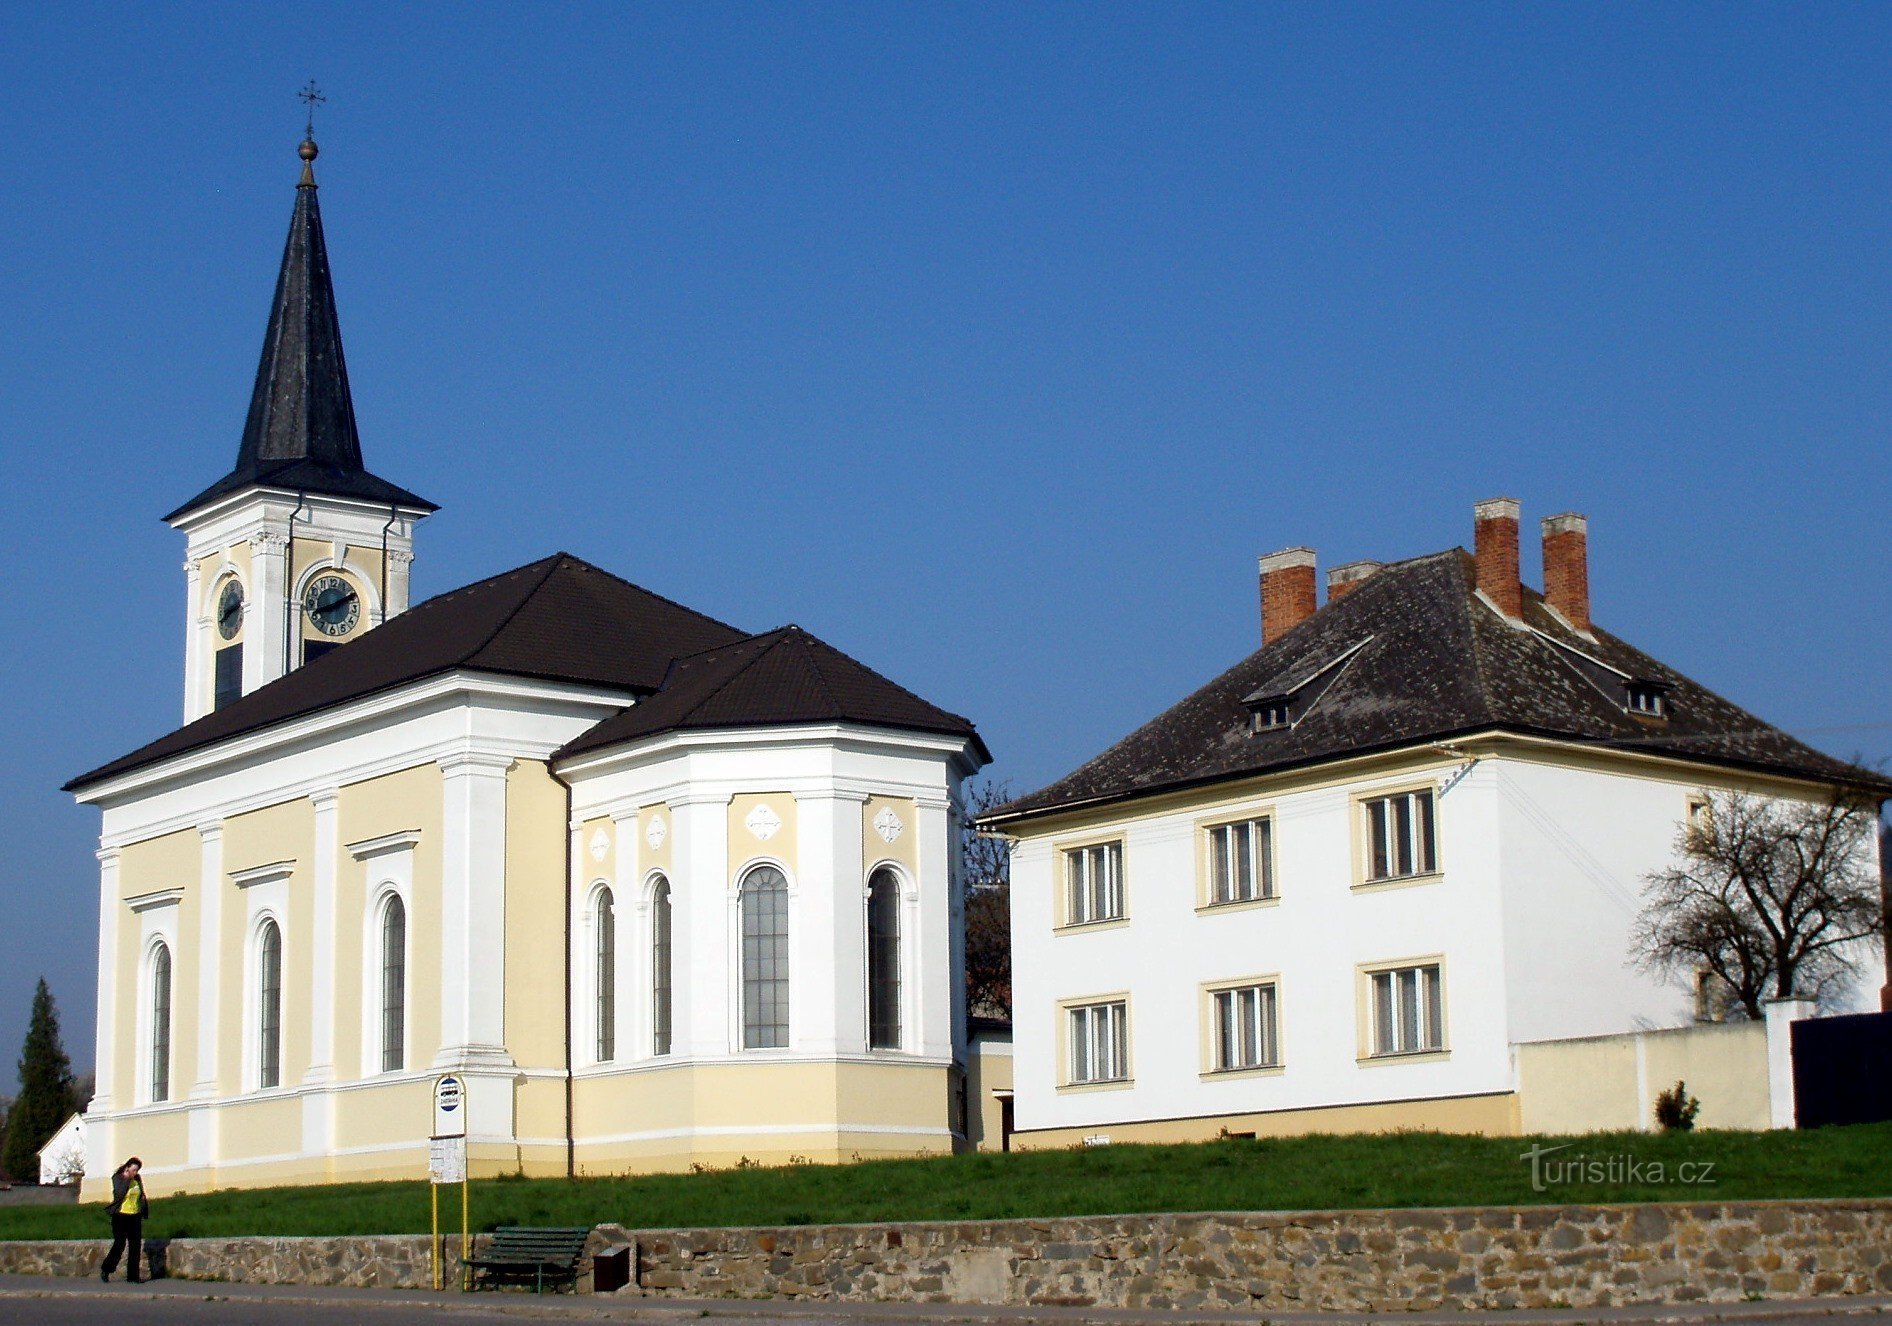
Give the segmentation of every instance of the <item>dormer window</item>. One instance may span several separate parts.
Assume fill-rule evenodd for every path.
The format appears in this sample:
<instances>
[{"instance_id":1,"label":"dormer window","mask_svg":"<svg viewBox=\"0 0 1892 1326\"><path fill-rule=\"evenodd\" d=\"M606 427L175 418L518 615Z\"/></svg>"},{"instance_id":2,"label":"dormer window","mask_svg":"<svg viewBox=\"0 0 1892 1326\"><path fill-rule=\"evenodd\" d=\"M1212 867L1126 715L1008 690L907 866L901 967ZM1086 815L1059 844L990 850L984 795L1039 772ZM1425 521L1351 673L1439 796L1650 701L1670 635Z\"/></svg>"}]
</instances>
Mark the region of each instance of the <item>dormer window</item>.
<instances>
[{"instance_id":1,"label":"dormer window","mask_svg":"<svg viewBox=\"0 0 1892 1326\"><path fill-rule=\"evenodd\" d=\"M1288 727L1291 725L1289 700L1284 697L1256 702L1252 707L1252 728L1255 733Z\"/></svg>"},{"instance_id":2,"label":"dormer window","mask_svg":"<svg viewBox=\"0 0 1892 1326\"><path fill-rule=\"evenodd\" d=\"M1641 716L1656 718L1666 717L1665 687L1651 682L1632 680L1625 684L1626 697L1625 706L1630 713Z\"/></svg>"}]
</instances>

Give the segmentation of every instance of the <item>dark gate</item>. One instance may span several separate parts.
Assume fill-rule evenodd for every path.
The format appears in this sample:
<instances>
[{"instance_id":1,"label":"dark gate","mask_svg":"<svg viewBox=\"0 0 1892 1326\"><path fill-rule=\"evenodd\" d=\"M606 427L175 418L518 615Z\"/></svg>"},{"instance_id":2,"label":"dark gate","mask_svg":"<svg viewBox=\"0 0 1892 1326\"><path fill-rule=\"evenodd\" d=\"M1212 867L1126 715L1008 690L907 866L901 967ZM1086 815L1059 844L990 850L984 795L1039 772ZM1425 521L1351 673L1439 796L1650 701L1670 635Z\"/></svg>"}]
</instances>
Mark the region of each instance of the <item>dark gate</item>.
<instances>
[{"instance_id":1,"label":"dark gate","mask_svg":"<svg viewBox=\"0 0 1892 1326\"><path fill-rule=\"evenodd\" d=\"M1791 1023L1793 1072L1797 1126L1802 1128L1892 1120L1892 1011L1802 1020Z\"/></svg>"}]
</instances>

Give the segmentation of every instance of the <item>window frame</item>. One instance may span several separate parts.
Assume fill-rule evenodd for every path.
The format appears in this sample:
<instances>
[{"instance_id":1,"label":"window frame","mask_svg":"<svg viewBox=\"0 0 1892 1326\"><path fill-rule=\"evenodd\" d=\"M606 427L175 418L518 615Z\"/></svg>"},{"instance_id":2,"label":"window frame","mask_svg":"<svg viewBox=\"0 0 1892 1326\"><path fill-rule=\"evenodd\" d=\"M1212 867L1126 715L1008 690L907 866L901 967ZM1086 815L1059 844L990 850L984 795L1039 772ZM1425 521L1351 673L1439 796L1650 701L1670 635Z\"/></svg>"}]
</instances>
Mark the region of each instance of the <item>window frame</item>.
<instances>
[{"instance_id":1,"label":"window frame","mask_svg":"<svg viewBox=\"0 0 1892 1326\"><path fill-rule=\"evenodd\" d=\"M1197 848L1197 912L1220 912L1278 905L1280 898L1277 831L1279 821L1271 805L1225 809L1195 820ZM1240 826L1248 826L1250 830L1250 857L1260 868L1253 872L1256 883L1267 888L1251 897L1217 898L1217 833ZM1258 856L1254 840L1257 836L1266 838L1266 844ZM1265 834L1255 835L1255 825L1267 825Z\"/></svg>"},{"instance_id":2,"label":"window frame","mask_svg":"<svg viewBox=\"0 0 1892 1326\"><path fill-rule=\"evenodd\" d=\"M896 1053L906 1050L904 960L906 881L901 871L889 863L876 863L868 872L864 894L863 936L864 940L866 1047L872 1053ZM891 935L876 936L876 890L884 886L890 899L885 909L892 922ZM892 959L891 980L877 979L877 957ZM881 1036L890 1018L891 1036Z\"/></svg>"},{"instance_id":3,"label":"window frame","mask_svg":"<svg viewBox=\"0 0 1892 1326\"><path fill-rule=\"evenodd\" d=\"M747 861L738 873L735 891L736 991L735 1013L737 1050L742 1053L791 1051L794 1045L793 998L793 933L792 899L794 891L786 867L771 858ZM748 947L750 937L748 903L751 882L764 871L772 872L780 882L769 886L770 893L779 893L779 934L772 937L780 948L771 960L780 973L751 978ZM779 987L781 1020L754 1023L755 1028L781 1028L780 1044L751 1044L750 991L752 980L759 986Z\"/></svg>"},{"instance_id":4,"label":"window frame","mask_svg":"<svg viewBox=\"0 0 1892 1326\"><path fill-rule=\"evenodd\" d=\"M590 999L591 1062L603 1065L617 1060L618 942L619 913L613 888L605 880L597 880L590 887L586 909L586 932L589 942L588 964Z\"/></svg>"},{"instance_id":5,"label":"window frame","mask_svg":"<svg viewBox=\"0 0 1892 1326\"><path fill-rule=\"evenodd\" d=\"M675 978L675 916L674 889L665 870L655 870L646 877L649 922L647 949L650 961L649 976L650 1009L647 1029L651 1058L669 1057L674 1051Z\"/></svg>"},{"instance_id":6,"label":"window frame","mask_svg":"<svg viewBox=\"0 0 1892 1326\"><path fill-rule=\"evenodd\" d=\"M1057 1007L1058 1091L1063 1092L1080 1092L1127 1089L1134 1086L1134 1046L1131 1034L1130 994L1127 990L1109 993L1088 995L1059 1001ZM1077 1050L1076 1027L1080 1015L1116 1008L1119 1025L1114 1047L1121 1060L1119 1076L1080 1078L1077 1074L1076 1054Z\"/></svg>"},{"instance_id":7,"label":"window frame","mask_svg":"<svg viewBox=\"0 0 1892 1326\"><path fill-rule=\"evenodd\" d=\"M1282 1016L1281 979L1277 972L1223 979L1204 983L1200 988L1201 1065L1200 1075L1205 1081L1280 1075L1286 1070ZM1223 996L1262 990L1268 991L1270 1018L1263 1041L1272 1045L1273 1057L1250 1064L1225 1065L1221 1061L1221 1023L1219 1002Z\"/></svg>"},{"instance_id":8,"label":"window frame","mask_svg":"<svg viewBox=\"0 0 1892 1326\"><path fill-rule=\"evenodd\" d=\"M175 961L169 939L161 935L153 938L147 947L145 966L145 1076L143 1098L146 1104L162 1104L171 1101L174 1037Z\"/></svg>"},{"instance_id":9,"label":"window frame","mask_svg":"<svg viewBox=\"0 0 1892 1326\"><path fill-rule=\"evenodd\" d=\"M252 944L255 956L255 978L251 992L255 1013L255 1056L254 1089L258 1091L280 1090L283 1082L283 1043L285 990L284 967L284 938L281 922L274 914L265 912L260 916L254 928Z\"/></svg>"},{"instance_id":10,"label":"window frame","mask_svg":"<svg viewBox=\"0 0 1892 1326\"><path fill-rule=\"evenodd\" d=\"M1439 953L1364 964L1357 968L1356 993L1358 1004L1358 1061L1361 1065L1437 1061L1449 1057L1451 1044L1445 957ZM1436 992L1427 996L1428 985L1422 979L1414 987L1421 1000L1414 1013L1422 1028L1436 1022L1437 1044L1420 1044L1410 1049L1379 1050L1379 977L1392 977L1393 1013L1397 1021L1403 1003L1399 995L1398 977L1406 973L1434 971Z\"/></svg>"},{"instance_id":11,"label":"window frame","mask_svg":"<svg viewBox=\"0 0 1892 1326\"><path fill-rule=\"evenodd\" d=\"M1354 890L1372 890L1403 887L1434 882L1444 875L1444 857L1441 828L1439 785L1437 780L1427 780L1360 790L1350 796L1350 812L1354 822L1352 836L1354 847ZM1374 875L1375 855L1373 807L1377 804L1425 796L1430 803L1428 844L1431 857L1429 867L1402 874ZM1389 837L1389 856L1392 845Z\"/></svg>"},{"instance_id":12,"label":"window frame","mask_svg":"<svg viewBox=\"0 0 1892 1326\"><path fill-rule=\"evenodd\" d=\"M1055 848L1058 874L1057 930L1087 930L1125 925L1128 921L1127 837L1121 830L1088 838L1058 843ZM1106 881L1104 887L1107 892L1114 889L1115 913L1078 916L1077 893L1072 877L1073 863L1090 853L1102 851L1105 861L1115 860L1115 879ZM1087 881L1085 888L1088 893L1094 886Z\"/></svg>"},{"instance_id":13,"label":"window frame","mask_svg":"<svg viewBox=\"0 0 1892 1326\"><path fill-rule=\"evenodd\" d=\"M376 908L374 929L377 956L376 1007L376 1060L379 1073L405 1072L407 1059L408 994L409 988L408 975L411 969L411 915L405 899L398 890L390 888L383 891ZM397 1062L390 1066L389 1024L392 1007L389 999L390 971L388 933L389 921L398 906L400 915L399 1012L400 1043L393 1056Z\"/></svg>"}]
</instances>

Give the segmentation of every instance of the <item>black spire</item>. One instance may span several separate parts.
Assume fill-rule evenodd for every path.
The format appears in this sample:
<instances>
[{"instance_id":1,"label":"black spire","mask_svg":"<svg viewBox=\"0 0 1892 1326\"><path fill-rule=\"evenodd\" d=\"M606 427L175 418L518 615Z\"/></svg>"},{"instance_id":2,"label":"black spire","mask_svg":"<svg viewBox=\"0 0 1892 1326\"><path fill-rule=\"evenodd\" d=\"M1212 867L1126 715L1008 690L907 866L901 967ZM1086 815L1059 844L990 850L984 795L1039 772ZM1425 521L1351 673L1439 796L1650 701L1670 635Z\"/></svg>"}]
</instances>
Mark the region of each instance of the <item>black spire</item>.
<instances>
[{"instance_id":1,"label":"black spire","mask_svg":"<svg viewBox=\"0 0 1892 1326\"><path fill-rule=\"evenodd\" d=\"M346 497L430 511L437 506L368 472L363 463L319 211L313 166L318 150L312 138L305 138L298 151L304 163L244 432L234 471L167 517L170 521L216 498L253 486Z\"/></svg>"}]
</instances>

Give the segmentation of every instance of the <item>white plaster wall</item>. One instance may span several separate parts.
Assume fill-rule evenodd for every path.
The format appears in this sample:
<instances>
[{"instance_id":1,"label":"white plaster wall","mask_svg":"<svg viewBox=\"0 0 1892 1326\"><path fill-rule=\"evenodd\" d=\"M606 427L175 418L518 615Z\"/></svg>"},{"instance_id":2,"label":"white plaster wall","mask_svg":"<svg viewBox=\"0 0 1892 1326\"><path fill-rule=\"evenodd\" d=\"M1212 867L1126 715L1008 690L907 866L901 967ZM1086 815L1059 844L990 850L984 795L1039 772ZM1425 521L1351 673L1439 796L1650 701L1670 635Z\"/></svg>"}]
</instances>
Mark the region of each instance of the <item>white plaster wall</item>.
<instances>
[{"instance_id":1,"label":"white plaster wall","mask_svg":"<svg viewBox=\"0 0 1892 1326\"><path fill-rule=\"evenodd\" d=\"M1483 765L1439 796L1440 878L1405 887L1353 888L1351 794L1376 786L1409 785L1412 774L1259 800L1274 807L1278 906L1197 912L1196 824L1203 807L1131 822L1124 827L1127 926L1053 932L1057 865L1051 838L1023 842L1013 858L1014 1008L1017 1125L1021 1129L1080 1126L1506 1091L1511 1087L1498 916L1495 778ZM1447 1055L1440 1059L1360 1062L1355 970L1361 964L1436 954L1444 957ZM1209 980L1278 973L1282 1072L1269 1077L1202 1076L1200 986ZM1128 1088L1058 1091L1057 1001L1129 990L1132 1085ZM1446 781L1459 763L1442 759L1433 775Z\"/></svg>"}]
</instances>

